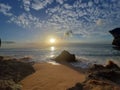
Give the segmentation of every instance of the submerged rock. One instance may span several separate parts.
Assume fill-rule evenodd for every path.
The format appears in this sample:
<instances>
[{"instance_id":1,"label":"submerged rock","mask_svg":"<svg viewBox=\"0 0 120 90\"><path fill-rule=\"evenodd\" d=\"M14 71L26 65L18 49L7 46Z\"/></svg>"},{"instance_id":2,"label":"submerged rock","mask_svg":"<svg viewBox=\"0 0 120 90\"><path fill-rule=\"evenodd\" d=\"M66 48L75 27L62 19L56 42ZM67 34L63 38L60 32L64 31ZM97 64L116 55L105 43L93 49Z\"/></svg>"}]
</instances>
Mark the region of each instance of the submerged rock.
<instances>
[{"instance_id":1,"label":"submerged rock","mask_svg":"<svg viewBox=\"0 0 120 90\"><path fill-rule=\"evenodd\" d=\"M113 35L114 39L112 43L112 44L117 46L120 47L120 28L116 28L110 31L109 32Z\"/></svg>"},{"instance_id":2,"label":"submerged rock","mask_svg":"<svg viewBox=\"0 0 120 90\"><path fill-rule=\"evenodd\" d=\"M64 50L63 52L62 50L62 53L54 59L57 61L60 62L76 62L77 61L74 54L70 54L69 52Z\"/></svg>"}]
</instances>

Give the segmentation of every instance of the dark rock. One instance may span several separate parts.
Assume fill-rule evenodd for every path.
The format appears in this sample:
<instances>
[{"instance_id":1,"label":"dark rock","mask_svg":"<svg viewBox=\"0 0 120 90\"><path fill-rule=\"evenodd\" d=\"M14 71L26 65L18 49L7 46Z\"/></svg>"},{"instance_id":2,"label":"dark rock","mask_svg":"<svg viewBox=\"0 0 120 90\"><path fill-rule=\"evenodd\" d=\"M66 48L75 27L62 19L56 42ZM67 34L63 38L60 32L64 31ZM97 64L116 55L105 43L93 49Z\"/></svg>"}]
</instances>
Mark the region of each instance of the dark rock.
<instances>
[{"instance_id":1,"label":"dark rock","mask_svg":"<svg viewBox=\"0 0 120 90\"><path fill-rule=\"evenodd\" d=\"M63 52L62 50L62 53L54 59L57 61L60 62L76 62L78 60L75 59L75 55L74 54L70 54L69 52L64 50Z\"/></svg>"},{"instance_id":2,"label":"dark rock","mask_svg":"<svg viewBox=\"0 0 120 90\"><path fill-rule=\"evenodd\" d=\"M73 87L66 90L83 90L83 85L80 83L75 83L77 84Z\"/></svg>"},{"instance_id":3,"label":"dark rock","mask_svg":"<svg viewBox=\"0 0 120 90\"><path fill-rule=\"evenodd\" d=\"M120 28L116 28L110 31L109 32L113 35L114 39L112 43L112 44L117 46L120 47Z\"/></svg>"},{"instance_id":4,"label":"dark rock","mask_svg":"<svg viewBox=\"0 0 120 90\"><path fill-rule=\"evenodd\" d=\"M109 61L107 65L106 66L98 65L94 65L91 69L90 67L89 73L87 78L88 80L91 79L106 79L116 83L120 83L120 67L112 61Z\"/></svg>"},{"instance_id":5,"label":"dark rock","mask_svg":"<svg viewBox=\"0 0 120 90\"><path fill-rule=\"evenodd\" d=\"M95 64L91 67L90 67L89 71L91 72L92 71L99 71L104 69L104 66L102 65Z\"/></svg>"},{"instance_id":6,"label":"dark rock","mask_svg":"<svg viewBox=\"0 0 120 90\"><path fill-rule=\"evenodd\" d=\"M108 64L104 67L107 69L111 69L114 70L112 69L116 70L120 70L120 67L112 61L108 61Z\"/></svg>"},{"instance_id":7,"label":"dark rock","mask_svg":"<svg viewBox=\"0 0 120 90\"><path fill-rule=\"evenodd\" d=\"M20 61L26 62L27 61L32 59L32 58L28 56L24 56L26 57L20 58Z\"/></svg>"},{"instance_id":8,"label":"dark rock","mask_svg":"<svg viewBox=\"0 0 120 90\"><path fill-rule=\"evenodd\" d=\"M19 84L14 82L13 80L0 80L0 90L21 90L22 86L22 85Z\"/></svg>"},{"instance_id":9,"label":"dark rock","mask_svg":"<svg viewBox=\"0 0 120 90\"><path fill-rule=\"evenodd\" d=\"M0 75L0 79L12 79L16 82L18 82L24 78L24 77L28 76L28 75L33 73L34 72L36 71L34 69L30 64L17 61L13 60L6 60L4 61L0 61L0 73L1 71Z\"/></svg>"},{"instance_id":10,"label":"dark rock","mask_svg":"<svg viewBox=\"0 0 120 90\"><path fill-rule=\"evenodd\" d=\"M1 89L0 90L21 90L19 89L13 89L14 86L14 88L21 85L18 84L19 82L20 81L27 76L35 72L35 71L31 64L26 63L18 61L13 59L14 60L6 60L2 59L4 60L0 60L0 88L3 88Z\"/></svg>"},{"instance_id":11,"label":"dark rock","mask_svg":"<svg viewBox=\"0 0 120 90\"><path fill-rule=\"evenodd\" d=\"M112 61L109 61L107 65L103 66L104 65L99 65L95 64L87 71L89 71L86 76L86 80L80 84L77 84L73 87L72 87L67 90L120 90L120 67ZM79 87L81 88L78 88Z\"/></svg>"},{"instance_id":12,"label":"dark rock","mask_svg":"<svg viewBox=\"0 0 120 90\"><path fill-rule=\"evenodd\" d=\"M2 56L0 56L0 61L4 59L4 57Z\"/></svg>"},{"instance_id":13,"label":"dark rock","mask_svg":"<svg viewBox=\"0 0 120 90\"><path fill-rule=\"evenodd\" d=\"M26 63L33 65L35 62L31 60L33 59L29 56L25 56L25 57L18 59L18 61Z\"/></svg>"},{"instance_id":14,"label":"dark rock","mask_svg":"<svg viewBox=\"0 0 120 90\"><path fill-rule=\"evenodd\" d=\"M0 48L1 46L1 37L0 39Z\"/></svg>"}]
</instances>

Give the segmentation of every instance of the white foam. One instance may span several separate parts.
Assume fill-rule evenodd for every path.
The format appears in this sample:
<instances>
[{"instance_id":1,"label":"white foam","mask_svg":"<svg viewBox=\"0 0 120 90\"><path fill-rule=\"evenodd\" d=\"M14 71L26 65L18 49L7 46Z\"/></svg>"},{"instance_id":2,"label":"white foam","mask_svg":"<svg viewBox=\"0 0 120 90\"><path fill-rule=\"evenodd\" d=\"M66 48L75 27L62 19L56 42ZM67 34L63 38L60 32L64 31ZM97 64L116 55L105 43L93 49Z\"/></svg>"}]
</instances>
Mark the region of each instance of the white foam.
<instances>
[{"instance_id":1,"label":"white foam","mask_svg":"<svg viewBox=\"0 0 120 90\"><path fill-rule=\"evenodd\" d=\"M54 61L49 61L48 63L52 64L53 65L60 65L60 64Z\"/></svg>"}]
</instances>

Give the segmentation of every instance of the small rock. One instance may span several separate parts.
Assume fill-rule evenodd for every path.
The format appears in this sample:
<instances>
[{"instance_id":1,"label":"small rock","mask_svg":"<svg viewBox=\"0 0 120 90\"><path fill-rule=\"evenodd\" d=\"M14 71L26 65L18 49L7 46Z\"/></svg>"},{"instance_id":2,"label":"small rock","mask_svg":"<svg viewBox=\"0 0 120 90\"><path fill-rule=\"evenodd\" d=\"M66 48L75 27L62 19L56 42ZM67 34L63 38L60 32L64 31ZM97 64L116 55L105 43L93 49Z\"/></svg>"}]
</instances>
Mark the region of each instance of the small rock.
<instances>
[{"instance_id":1,"label":"small rock","mask_svg":"<svg viewBox=\"0 0 120 90\"><path fill-rule=\"evenodd\" d=\"M110 69L111 69L114 70L112 69L119 70L120 70L120 67L112 61L108 61L108 63L105 67L105 68Z\"/></svg>"}]
</instances>

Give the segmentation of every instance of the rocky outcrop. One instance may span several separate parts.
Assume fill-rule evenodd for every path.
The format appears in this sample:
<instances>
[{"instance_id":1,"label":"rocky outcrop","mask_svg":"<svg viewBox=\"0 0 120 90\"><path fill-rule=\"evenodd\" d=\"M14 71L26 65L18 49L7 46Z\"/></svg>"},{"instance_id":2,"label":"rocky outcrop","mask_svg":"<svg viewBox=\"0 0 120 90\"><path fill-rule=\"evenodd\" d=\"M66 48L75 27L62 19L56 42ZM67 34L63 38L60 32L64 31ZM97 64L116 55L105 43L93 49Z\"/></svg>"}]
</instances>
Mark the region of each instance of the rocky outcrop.
<instances>
[{"instance_id":1,"label":"rocky outcrop","mask_svg":"<svg viewBox=\"0 0 120 90\"><path fill-rule=\"evenodd\" d=\"M76 83L76 85L75 86L68 89L66 90L83 90L83 85L80 83Z\"/></svg>"},{"instance_id":2,"label":"rocky outcrop","mask_svg":"<svg viewBox=\"0 0 120 90\"><path fill-rule=\"evenodd\" d=\"M13 59L8 60L10 59L6 60L4 60L4 57L0 56L0 90L20 90L21 86L19 83L19 81L20 81L27 76L35 72L35 71L31 64L26 63L18 61L15 59L11 60Z\"/></svg>"},{"instance_id":3,"label":"rocky outcrop","mask_svg":"<svg viewBox=\"0 0 120 90\"><path fill-rule=\"evenodd\" d=\"M109 32L113 35L114 39L112 43L112 44L120 47L120 28L116 28L110 31Z\"/></svg>"},{"instance_id":4,"label":"rocky outcrop","mask_svg":"<svg viewBox=\"0 0 120 90\"><path fill-rule=\"evenodd\" d=\"M1 38L0 40L0 48L1 46Z\"/></svg>"},{"instance_id":5,"label":"rocky outcrop","mask_svg":"<svg viewBox=\"0 0 120 90\"><path fill-rule=\"evenodd\" d=\"M109 61L107 65L103 66L104 65L99 65L95 64L90 68L89 69L87 74L86 79L83 83L78 83L73 87L72 87L67 90L120 90L120 67L118 65L111 61Z\"/></svg>"},{"instance_id":6,"label":"rocky outcrop","mask_svg":"<svg viewBox=\"0 0 120 90\"><path fill-rule=\"evenodd\" d=\"M106 66L99 65L95 65L89 69L89 73L87 78L88 80L91 79L102 79L112 81L112 82L120 84L120 67L118 65L111 61L110 60Z\"/></svg>"},{"instance_id":7,"label":"rocky outcrop","mask_svg":"<svg viewBox=\"0 0 120 90\"><path fill-rule=\"evenodd\" d=\"M63 52L62 50L62 53L54 59L58 62L76 62L77 61L74 54L70 54L69 52L64 50Z\"/></svg>"}]
</instances>

